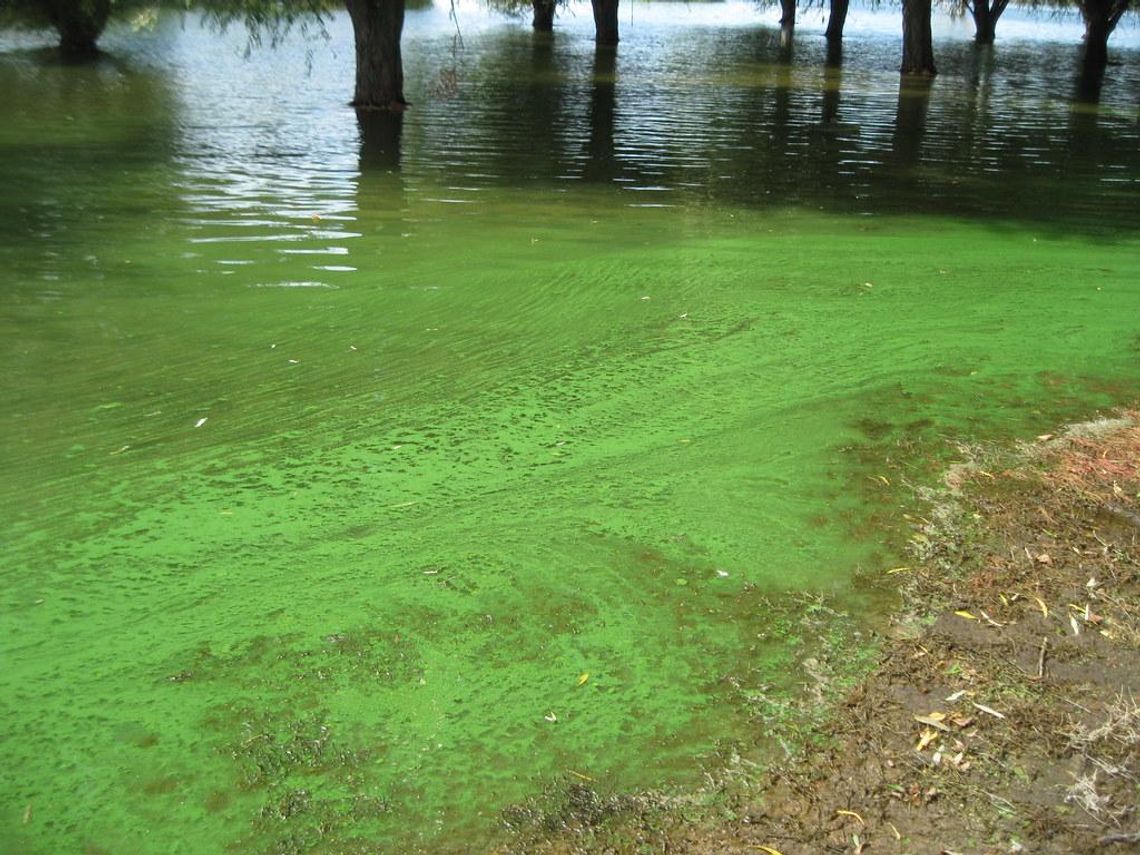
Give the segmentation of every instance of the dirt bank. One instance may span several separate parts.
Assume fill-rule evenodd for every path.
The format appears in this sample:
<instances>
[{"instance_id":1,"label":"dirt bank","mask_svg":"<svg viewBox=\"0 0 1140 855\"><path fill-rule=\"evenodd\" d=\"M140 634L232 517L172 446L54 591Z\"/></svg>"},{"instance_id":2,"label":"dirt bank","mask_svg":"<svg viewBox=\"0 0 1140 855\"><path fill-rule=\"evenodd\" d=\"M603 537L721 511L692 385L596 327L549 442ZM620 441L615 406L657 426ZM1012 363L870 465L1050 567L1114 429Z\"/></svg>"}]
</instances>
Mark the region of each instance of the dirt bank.
<instances>
[{"instance_id":1,"label":"dirt bank","mask_svg":"<svg viewBox=\"0 0 1140 855\"><path fill-rule=\"evenodd\" d=\"M562 794L562 816L541 828L517 822L519 852L818 853L1140 853L1140 707L1134 694L1140 682L1140 413L1125 412L1119 418L1081 425L1012 450L975 449L947 474L943 488L925 493L922 514L911 519L913 565L894 572L903 581L905 604L872 672L838 699L795 756L746 783L721 781L702 800L643 796L604 800L584 784L570 787Z\"/></svg>"}]
</instances>

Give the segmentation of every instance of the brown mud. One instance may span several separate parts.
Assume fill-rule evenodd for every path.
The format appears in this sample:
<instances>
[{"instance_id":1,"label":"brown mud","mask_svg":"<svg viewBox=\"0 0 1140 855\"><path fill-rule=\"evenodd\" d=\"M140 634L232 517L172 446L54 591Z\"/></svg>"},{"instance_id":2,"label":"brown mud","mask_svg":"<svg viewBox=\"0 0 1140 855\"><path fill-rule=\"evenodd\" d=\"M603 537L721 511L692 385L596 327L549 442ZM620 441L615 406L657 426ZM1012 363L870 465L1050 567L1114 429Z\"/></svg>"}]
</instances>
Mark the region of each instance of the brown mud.
<instances>
[{"instance_id":1,"label":"brown mud","mask_svg":"<svg viewBox=\"0 0 1140 855\"><path fill-rule=\"evenodd\" d=\"M836 681L825 710L795 735L788 759L754 774L711 774L708 791L700 795L603 797L584 782L571 783L542 804L505 815L516 836L507 851L533 853L853 853L931 855L1019 853L1140 853L1140 659L1140 413L1130 410L1117 418L1075 426L1016 449L963 449L970 461L952 467L940 489L923 492L921 515L910 516L912 567L896 569L905 602L872 668L851 686Z\"/></svg>"}]
</instances>

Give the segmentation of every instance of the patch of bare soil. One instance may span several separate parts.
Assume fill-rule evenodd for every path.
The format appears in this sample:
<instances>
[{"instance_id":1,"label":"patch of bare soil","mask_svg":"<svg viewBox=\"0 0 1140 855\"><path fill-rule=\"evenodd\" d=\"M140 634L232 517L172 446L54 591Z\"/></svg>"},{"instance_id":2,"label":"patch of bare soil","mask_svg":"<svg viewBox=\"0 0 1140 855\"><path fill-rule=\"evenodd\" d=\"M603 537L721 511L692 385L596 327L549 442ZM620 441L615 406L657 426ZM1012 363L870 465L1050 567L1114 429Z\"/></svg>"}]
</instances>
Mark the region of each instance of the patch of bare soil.
<instances>
[{"instance_id":1,"label":"patch of bare soil","mask_svg":"<svg viewBox=\"0 0 1140 855\"><path fill-rule=\"evenodd\" d=\"M1140 664L1140 413L1130 412L1115 420L1079 426L1012 452L976 452L975 459L950 471L944 488L926 495L928 511L912 521L914 566L903 571L906 604L873 672L837 702L825 727L789 762L769 769L748 787L724 788L719 802L643 796L607 801L583 785L566 792L564 818L536 833L521 831L516 852L766 853L773 855L816 853L933 853L1140 853Z\"/></svg>"}]
</instances>

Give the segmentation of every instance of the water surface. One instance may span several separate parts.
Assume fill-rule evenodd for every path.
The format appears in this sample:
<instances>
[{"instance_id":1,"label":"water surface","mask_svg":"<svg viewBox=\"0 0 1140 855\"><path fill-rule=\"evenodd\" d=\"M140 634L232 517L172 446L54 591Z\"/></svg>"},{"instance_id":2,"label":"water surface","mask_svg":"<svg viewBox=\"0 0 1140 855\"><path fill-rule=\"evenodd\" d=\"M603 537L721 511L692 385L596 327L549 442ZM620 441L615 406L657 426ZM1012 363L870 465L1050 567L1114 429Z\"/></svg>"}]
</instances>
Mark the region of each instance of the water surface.
<instances>
[{"instance_id":1,"label":"water surface","mask_svg":"<svg viewBox=\"0 0 1140 855\"><path fill-rule=\"evenodd\" d=\"M819 22L804 22L793 54L781 53L771 22L744 6L636 4L617 53L595 55L585 11L562 18L554 41L536 41L524 25L460 7L461 47L444 8L408 14L408 115L359 121L346 104L353 54L346 20L330 21L330 40L243 55L244 37L165 17L152 32L112 31L106 60L89 69L52 65L27 37L8 37L0 54L0 217L3 516L0 850L26 852L345 851L354 838L386 851L477 849L494 838L502 808L557 781L590 779L602 791L695 784L718 746L752 746L764 727L748 697L797 691L797 640L772 630L784 602L815 595L875 626L891 603L883 571L902 562L883 526L958 442L1034 434L1136 395L1140 300L1136 46L1124 36L1098 108L1071 105L1078 57L1073 25L1017 23L992 55L975 53L961 24L940 24L940 75L927 92L900 91L893 20L855 14L842 69L825 69Z\"/></svg>"}]
</instances>

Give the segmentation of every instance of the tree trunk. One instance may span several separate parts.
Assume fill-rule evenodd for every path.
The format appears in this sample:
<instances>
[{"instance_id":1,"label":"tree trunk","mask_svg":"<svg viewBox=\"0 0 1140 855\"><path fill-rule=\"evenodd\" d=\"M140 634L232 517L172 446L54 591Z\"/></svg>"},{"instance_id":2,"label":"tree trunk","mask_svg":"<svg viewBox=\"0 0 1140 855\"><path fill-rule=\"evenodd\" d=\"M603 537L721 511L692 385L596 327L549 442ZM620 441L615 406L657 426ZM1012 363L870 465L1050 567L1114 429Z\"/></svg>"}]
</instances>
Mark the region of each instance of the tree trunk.
<instances>
[{"instance_id":1,"label":"tree trunk","mask_svg":"<svg viewBox=\"0 0 1140 855\"><path fill-rule=\"evenodd\" d=\"M592 0L593 12L596 30L596 43L600 45L615 45L619 42L618 19L618 0Z\"/></svg>"},{"instance_id":2,"label":"tree trunk","mask_svg":"<svg viewBox=\"0 0 1140 855\"><path fill-rule=\"evenodd\" d=\"M535 31L548 33L553 31L553 27L555 11L555 0L532 0L533 14L533 20L532 24Z\"/></svg>"},{"instance_id":3,"label":"tree trunk","mask_svg":"<svg viewBox=\"0 0 1140 855\"><path fill-rule=\"evenodd\" d=\"M404 110L408 105L402 91L403 80L401 50L400 46L405 6L404 0L346 0L346 7L353 23L356 55L355 93L352 104L360 109Z\"/></svg>"},{"instance_id":4,"label":"tree trunk","mask_svg":"<svg viewBox=\"0 0 1140 855\"><path fill-rule=\"evenodd\" d=\"M59 45L61 53L68 58L84 59L98 54L97 41L105 26L110 14L110 0L51 0L47 5L48 16L60 39Z\"/></svg>"},{"instance_id":5,"label":"tree trunk","mask_svg":"<svg viewBox=\"0 0 1140 855\"><path fill-rule=\"evenodd\" d=\"M936 74L933 52L931 26L931 0L903 0L903 53L901 73L931 76Z\"/></svg>"},{"instance_id":6,"label":"tree trunk","mask_svg":"<svg viewBox=\"0 0 1140 855\"><path fill-rule=\"evenodd\" d=\"M1129 0L1082 0L1080 6L1085 25L1083 67L1083 75L1087 77L1102 75L1108 61L1107 41L1129 4Z\"/></svg>"},{"instance_id":7,"label":"tree trunk","mask_svg":"<svg viewBox=\"0 0 1140 855\"><path fill-rule=\"evenodd\" d=\"M829 18L826 33L826 37L830 49L831 45L841 43L850 0L831 0Z\"/></svg>"},{"instance_id":8,"label":"tree trunk","mask_svg":"<svg viewBox=\"0 0 1140 855\"><path fill-rule=\"evenodd\" d=\"M987 45L993 44L995 40L997 16L995 8L991 6L989 0L974 0L971 11L975 27L975 35L974 39L977 44Z\"/></svg>"},{"instance_id":9,"label":"tree trunk","mask_svg":"<svg viewBox=\"0 0 1140 855\"><path fill-rule=\"evenodd\" d=\"M790 46L794 36L794 32L796 15L796 0L780 0L781 9L781 13L780 25L781 29L780 42L782 47L786 47Z\"/></svg>"},{"instance_id":10,"label":"tree trunk","mask_svg":"<svg viewBox=\"0 0 1140 855\"><path fill-rule=\"evenodd\" d=\"M1083 67L1087 71L1103 70L1107 65L1108 57L1107 42L1111 33L1106 16L1099 13L1086 17L1086 25L1084 37L1084 44Z\"/></svg>"}]
</instances>

